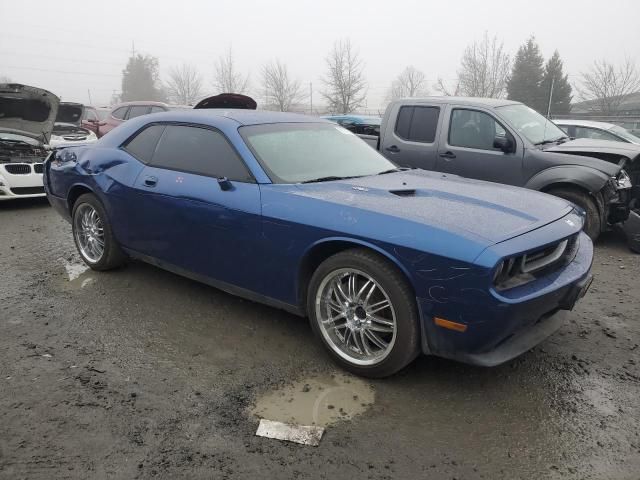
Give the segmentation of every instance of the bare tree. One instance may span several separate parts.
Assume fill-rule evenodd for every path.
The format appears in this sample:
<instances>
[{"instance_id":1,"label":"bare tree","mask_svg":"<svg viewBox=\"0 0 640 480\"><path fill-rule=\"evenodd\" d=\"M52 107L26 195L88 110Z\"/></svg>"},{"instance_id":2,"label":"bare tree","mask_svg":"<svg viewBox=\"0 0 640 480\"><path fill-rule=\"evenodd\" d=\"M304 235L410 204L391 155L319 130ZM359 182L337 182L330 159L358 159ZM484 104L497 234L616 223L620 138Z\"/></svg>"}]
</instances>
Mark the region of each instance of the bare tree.
<instances>
[{"instance_id":1,"label":"bare tree","mask_svg":"<svg viewBox=\"0 0 640 480\"><path fill-rule=\"evenodd\" d=\"M213 87L220 93L238 93L243 94L247 92L249 85L249 76L241 74L237 69L231 47L226 54L219 57L214 66L214 72Z\"/></svg>"},{"instance_id":2,"label":"bare tree","mask_svg":"<svg viewBox=\"0 0 640 480\"><path fill-rule=\"evenodd\" d=\"M486 31L482 40L474 42L465 49L462 58L456 81L455 94L464 96L498 98L504 97L510 70L510 57L504 50L503 43L498 41L497 37L490 38ZM445 86L443 80L439 79L436 88L447 96L451 93Z\"/></svg>"},{"instance_id":3,"label":"bare tree","mask_svg":"<svg viewBox=\"0 0 640 480\"><path fill-rule=\"evenodd\" d=\"M262 71L263 75L263 84L265 103L268 107L282 112L289 111L293 105L300 103L307 97L303 91L299 80L290 78L287 67L278 60L265 64Z\"/></svg>"},{"instance_id":4,"label":"bare tree","mask_svg":"<svg viewBox=\"0 0 640 480\"><path fill-rule=\"evenodd\" d=\"M333 48L326 58L327 70L326 77L322 80L326 89L320 93L328 103L329 111L336 113L351 113L365 104L366 92L366 83L363 72L364 64L358 53L352 46L350 39L335 41Z\"/></svg>"},{"instance_id":5,"label":"bare tree","mask_svg":"<svg viewBox=\"0 0 640 480\"><path fill-rule=\"evenodd\" d=\"M169 72L169 77L167 84L168 93L171 100L176 103L184 105L189 105L194 103L202 94L202 78L196 68L187 64L182 64L181 66L171 68Z\"/></svg>"},{"instance_id":6,"label":"bare tree","mask_svg":"<svg viewBox=\"0 0 640 480\"><path fill-rule=\"evenodd\" d=\"M581 100L593 100L593 110L606 115L615 114L619 111L621 105L629 95L640 90L640 71L632 60L627 58L622 65L616 66L610 63L606 59L595 61L590 70L581 74L581 84L577 89Z\"/></svg>"},{"instance_id":7,"label":"bare tree","mask_svg":"<svg viewBox=\"0 0 640 480\"><path fill-rule=\"evenodd\" d=\"M412 66L407 66L392 83L389 95L389 99L392 99L423 96L428 94L428 89L426 83L426 77L424 73Z\"/></svg>"}]
</instances>

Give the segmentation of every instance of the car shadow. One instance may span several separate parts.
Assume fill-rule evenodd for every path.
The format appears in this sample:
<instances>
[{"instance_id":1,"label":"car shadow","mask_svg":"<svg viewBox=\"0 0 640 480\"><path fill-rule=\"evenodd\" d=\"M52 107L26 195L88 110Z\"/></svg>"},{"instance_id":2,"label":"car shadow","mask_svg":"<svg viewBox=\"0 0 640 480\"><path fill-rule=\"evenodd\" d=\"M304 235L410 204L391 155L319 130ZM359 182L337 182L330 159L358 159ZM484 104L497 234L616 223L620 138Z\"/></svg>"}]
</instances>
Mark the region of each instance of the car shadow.
<instances>
[{"instance_id":1,"label":"car shadow","mask_svg":"<svg viewBox=\"0 0 640 480\"><path fill-rule=\"evenodd\" d=\"M33 198L17 198L12 200L4 201L0 201L0 211L13 211L35 209L46 207L49 207L50 205L46 197L37 197Z\"/></svg>"}]
</instances>

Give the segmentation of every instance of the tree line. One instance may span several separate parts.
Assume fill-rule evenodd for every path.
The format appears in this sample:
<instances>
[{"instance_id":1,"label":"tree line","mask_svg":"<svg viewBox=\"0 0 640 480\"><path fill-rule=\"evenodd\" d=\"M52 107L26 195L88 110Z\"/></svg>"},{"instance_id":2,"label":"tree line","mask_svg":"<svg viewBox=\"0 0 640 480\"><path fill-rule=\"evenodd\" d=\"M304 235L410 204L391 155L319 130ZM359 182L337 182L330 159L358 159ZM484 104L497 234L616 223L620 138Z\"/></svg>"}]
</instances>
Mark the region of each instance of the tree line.
<instances>
[{"instance_id":1,"label":"tree line","mask_svg":"<svg viewBox=\"0 0 640 480\"><path fill-rule=\"evenodd\" d=\"M622 65L616 65L605 59L595 61L589 69L579 74L579 80L572 86L558 51L545 61L534 36L527 39L518 49L513 59L505 49L502 41L485 33L483 37L467 46L463 52L455 80L447 82L439 77L432 88L439 94L477 97L504 98L520 101L543 114L557 115L570 113L572 99L593 100L591 109L602 114L615 114L626 97L640 89L640 72L633 61L628 58ZM131 56L123 72L121 100L158 100L190 105L207 93L203 77L193 65L185 64L171 68L165 81L160 80L158 59L150 55L139 54ZM365 107L368 87L364 71L365 64L357 49L348 38L335 42L325 59L325 73L321 80L321 96L329 113L353 113ZM305 85L291 74L286 64L275 58L260 68L257 88L252 90L262 96L263 108L284 111L304 109L311 99ZM215 93L235 93L248 94L252 87L249 75L241 72L236 63L233 53L231 49L214 61L212 86ZM386 96L387 102L397 98L425 96L429 94L427 74L411 65L403 69L391 83Z\"/></svg>"}]
</instances>

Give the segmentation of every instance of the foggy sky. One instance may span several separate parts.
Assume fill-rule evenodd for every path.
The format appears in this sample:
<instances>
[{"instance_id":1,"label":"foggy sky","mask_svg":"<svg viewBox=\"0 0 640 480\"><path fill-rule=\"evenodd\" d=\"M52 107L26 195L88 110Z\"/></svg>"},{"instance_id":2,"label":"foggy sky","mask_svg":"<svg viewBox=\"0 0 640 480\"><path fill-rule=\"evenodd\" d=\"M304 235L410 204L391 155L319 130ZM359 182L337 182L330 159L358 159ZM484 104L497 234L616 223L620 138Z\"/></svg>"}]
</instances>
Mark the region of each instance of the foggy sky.
<instances>
[{"instance_id":1,"label":"foggy sky","mask_svg":"<svg viewBox=\"0 0 640 480\"><path fill-rule=\"evenodd\" d=\"M186 62L195 65L203 76L208 90L216 94L211 87L214 60L231 46L238 65L242 71L250 73L253 94L260 103L260 67L268 60L280 58L307 87L313 82L313 104L320 104L321 78L325 71L325 56L336 39L349 37L363 57L368 85L368 109L381 105L393 78L408 64L426 72L430 89L439 76L450 82L454 79L461 55L466 45L482 36L485 30L503 40L511 56L530 34L534 34L546 59L558 48L572 83L595 59L606 58L616 63L628 56L640 63L640 2L636 0L537 1L453 0L439 2L398 0L375 1L351 0L212 1L185 0L125 1L119 0L95 1L0 0L0 76L9 76L13 81L46 88L68 101L89 102L88 89L95 105L108 104L113 91L120 91L122 71L132 50L158 57L163 78L170 67Z\"/></svg>"}]
</instances>

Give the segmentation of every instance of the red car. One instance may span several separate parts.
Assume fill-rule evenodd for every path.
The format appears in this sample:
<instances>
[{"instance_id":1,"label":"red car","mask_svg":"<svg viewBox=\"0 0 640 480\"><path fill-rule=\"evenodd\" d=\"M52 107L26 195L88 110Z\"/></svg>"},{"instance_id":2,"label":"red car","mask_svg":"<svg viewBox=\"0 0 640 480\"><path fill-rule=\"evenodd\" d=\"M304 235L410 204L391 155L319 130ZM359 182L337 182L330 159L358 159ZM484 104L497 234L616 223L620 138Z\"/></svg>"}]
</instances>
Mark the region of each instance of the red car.
<instances>
[{"instance_id":1,"label":"red car","mask_svg":"<svg viewBox=\"0 0 640 480\"><path fill-rule=\"evenodd\" d=\"M135 117L147 114L168 111L173 108L164 103L151 101L133 101L131 102L125 102L114 106L104 121L99 122L97 130L94 130L99 137L101 137L125 121Z\"/></svg>"}]
</instances>

